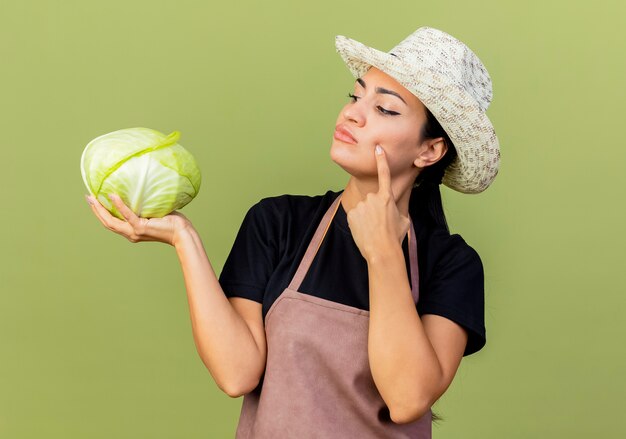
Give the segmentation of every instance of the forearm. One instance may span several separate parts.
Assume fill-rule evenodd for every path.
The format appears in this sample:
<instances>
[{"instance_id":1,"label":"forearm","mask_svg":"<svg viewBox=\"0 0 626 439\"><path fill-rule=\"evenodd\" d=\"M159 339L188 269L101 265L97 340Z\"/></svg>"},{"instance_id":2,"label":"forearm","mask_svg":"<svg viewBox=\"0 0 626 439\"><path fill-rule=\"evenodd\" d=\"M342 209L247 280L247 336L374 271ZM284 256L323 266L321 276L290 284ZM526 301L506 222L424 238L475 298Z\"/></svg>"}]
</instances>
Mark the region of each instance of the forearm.
<instances>
[{"instance_id":1,"label":"forearm","mask_svg":"<svg viewBox=\"0 0 626 439\"><path fill-rule=\"evenodd\" d=\"M370 321L368 339L368 351L371 371L377 388L390 409L394 421L402 422L413 418L418 414L426 411L430 406L432 396L436 393L442 378L442 370L435 351L426 334L414 303L407 274L402 248L397 244L368 261L370 308Z\"/></svg>"},{"instance_id":2,"label":"forearm","mask_svg":"<svg viewBox=\"0 0 626 439\"><path fill-rule=\"evenodd\" d=\"M252 381L259 379L265 365L261 363L262 357L253 336L246 323L231 305L224 293L207 256L200 237L192 227L181 232L177 238L175 246L182 268L188 298L193 335L197 350L203 362L209 370L217 385L230 396L237 396L240 389L249 387Z\"/></svg>"}]
</instances>

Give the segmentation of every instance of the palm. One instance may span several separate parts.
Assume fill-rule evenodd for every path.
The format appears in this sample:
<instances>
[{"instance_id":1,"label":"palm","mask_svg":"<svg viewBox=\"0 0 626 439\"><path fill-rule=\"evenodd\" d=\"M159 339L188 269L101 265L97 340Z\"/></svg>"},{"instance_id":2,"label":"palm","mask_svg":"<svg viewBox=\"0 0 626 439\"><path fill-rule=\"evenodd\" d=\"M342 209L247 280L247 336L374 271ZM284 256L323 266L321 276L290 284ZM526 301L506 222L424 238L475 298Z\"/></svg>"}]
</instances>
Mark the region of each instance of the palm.
<instances>
[{"instance_id":1,"label":"palm","mask_svg":"<svg viewBox=\"0 0 626 439\"><path fill-rule=\"evenodd\" d=\"M175 211L161 218L143 218L138 216L116 196L112 196L111 199L113 203L125 220L121 220L113 216L94 197L89 197L90 203L94 212L103 225L108 229L125 237L131 242L150 241L155 241L167 243L173 246L177 233L181 230L191 225L191 223L184 215L179 212Z\"/></svg>"}]
</instances>

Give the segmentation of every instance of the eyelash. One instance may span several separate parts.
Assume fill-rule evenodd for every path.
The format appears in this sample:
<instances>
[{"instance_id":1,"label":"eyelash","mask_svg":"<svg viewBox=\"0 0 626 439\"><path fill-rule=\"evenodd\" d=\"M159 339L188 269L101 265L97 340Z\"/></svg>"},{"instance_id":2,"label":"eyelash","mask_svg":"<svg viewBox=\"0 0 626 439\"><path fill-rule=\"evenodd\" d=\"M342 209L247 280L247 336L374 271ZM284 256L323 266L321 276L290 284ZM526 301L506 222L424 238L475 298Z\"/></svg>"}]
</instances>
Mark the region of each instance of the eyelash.
<instances>
[{"instance_id":1,"label":"eyelash","mask_svg":"<svg viewBox=\"0 0 626 439\"><path fill-rule=\"evenodd\" d=\"M387 115L398 115L399 113L392 111L387 110L380 106L377 106L377 107L382 114ZM350 93L347 96L352 99L353 99L353 102L356 102L356 99L360 98Z\"/></svg>"}]
</instances>

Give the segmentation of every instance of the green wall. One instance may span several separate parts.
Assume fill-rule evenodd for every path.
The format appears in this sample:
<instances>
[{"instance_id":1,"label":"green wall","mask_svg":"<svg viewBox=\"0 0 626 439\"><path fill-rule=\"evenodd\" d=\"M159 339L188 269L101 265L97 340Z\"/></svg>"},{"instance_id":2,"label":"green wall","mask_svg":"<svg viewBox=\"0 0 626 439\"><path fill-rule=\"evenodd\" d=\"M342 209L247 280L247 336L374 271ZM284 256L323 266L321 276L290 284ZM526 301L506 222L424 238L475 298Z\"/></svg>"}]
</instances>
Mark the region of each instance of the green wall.
<instances>
[{"instance_id":1,"label":"green wall","mask_svg":"<svg viewBox=\"0 0 626 439\"><path fill-rule=\"evenodd\" d=\"M87 205L78 162L85 144L96 136L122 128L145 126L164 132L182 131L181 143L195 155L204 174L200 195L183 210L200 232L212 264L219 273L246 210L260 198L284 193L313 194L344 188L348 175L329 159L334 122L354 80L334 49L334 36L340 33L385 51L422 25L440 28L465 41L486 64L494 83L494 97L488 112L501 142L502 160L499 176L485 193L467 196L443 188L443 197L450 226L478 251L485 265L487 346L464 360L450 388L434 407L446 420L433 428L436 438L617 438L626 435L621 416L626 389L624 348L624 199L626 150L623 140L626 65L623 2L518 1L356 2L241 1L220 3L193 1L1 1L0 6L0 116L2 163L0 178L2 200L0 268L0 438L232 438L242 399L231 399L217 388L195 350L182 274L174 249L159 243L131 243L101 226Z\"/></svg>"}]
</instances>

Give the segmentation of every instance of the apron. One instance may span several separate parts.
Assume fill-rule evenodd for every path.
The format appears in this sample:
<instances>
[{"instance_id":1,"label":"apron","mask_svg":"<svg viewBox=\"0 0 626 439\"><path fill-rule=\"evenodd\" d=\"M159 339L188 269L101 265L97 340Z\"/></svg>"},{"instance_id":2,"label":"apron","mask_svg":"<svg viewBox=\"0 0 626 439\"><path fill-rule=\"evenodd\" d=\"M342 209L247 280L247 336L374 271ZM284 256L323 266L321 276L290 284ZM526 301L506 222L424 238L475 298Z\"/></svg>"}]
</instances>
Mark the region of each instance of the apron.
<instances>
[{"instance_id":1,"label":"apron","mask_svg":"<svg viewBox=\"0 0 626 439\"><path fill-rule=\"evenodd\" d=\"M328 300L298 291L342 199L340 194L325 213L291 282L271 306L265 317L265 327L268 352L265 372L257 389L245 394L235 439L310 439L314 438L327 439L372 439L391 438L431 439L432 411L430 410L418 420L407 424L396 424L391 420L388 409L373 381L368 360L368 339L369 311ZM412 220L409 235L410 270L413 300L417 303L419 295L417 247Z\"/></svg>"}]
</instances>

